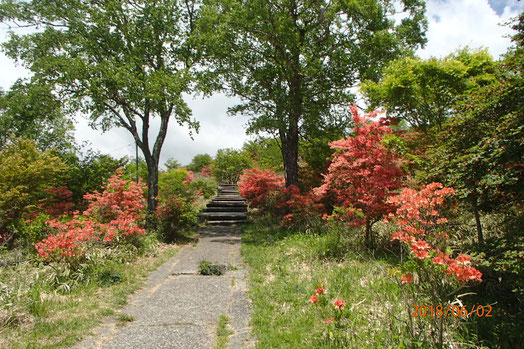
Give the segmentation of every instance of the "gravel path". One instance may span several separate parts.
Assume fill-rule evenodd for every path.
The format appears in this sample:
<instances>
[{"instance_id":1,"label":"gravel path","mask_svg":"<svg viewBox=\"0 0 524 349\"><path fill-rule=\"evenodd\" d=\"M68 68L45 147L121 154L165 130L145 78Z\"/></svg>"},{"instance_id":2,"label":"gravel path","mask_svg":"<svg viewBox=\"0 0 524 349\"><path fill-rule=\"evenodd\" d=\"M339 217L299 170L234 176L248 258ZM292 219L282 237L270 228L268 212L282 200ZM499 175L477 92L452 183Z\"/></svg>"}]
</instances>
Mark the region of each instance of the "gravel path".
<instances>
[{"instance_id":1,"label":"gravel path","mask_svg":"<svg viewBox=\"0 0 524 349\"><path fill-rule=\"evenodd\" d=\"M96 329L94 334L73 348L192 348L214 348L215 339L219 315L227 315L230 319L230 326L233 332L229 339L229 348L254 348L254 342L248 325L250 313L250 302L247 296L246 273L240 254L241 235L239 226L218 226L202 228L197 246L186 245L176 255L150 275L147 285L132 296L128 304L121 312L133 320L128 322L116 319L109 319ZM215 263L229 265L234 267L221 276L203 276L198 274L201 259Z\"/></svg>"}]
</instances>

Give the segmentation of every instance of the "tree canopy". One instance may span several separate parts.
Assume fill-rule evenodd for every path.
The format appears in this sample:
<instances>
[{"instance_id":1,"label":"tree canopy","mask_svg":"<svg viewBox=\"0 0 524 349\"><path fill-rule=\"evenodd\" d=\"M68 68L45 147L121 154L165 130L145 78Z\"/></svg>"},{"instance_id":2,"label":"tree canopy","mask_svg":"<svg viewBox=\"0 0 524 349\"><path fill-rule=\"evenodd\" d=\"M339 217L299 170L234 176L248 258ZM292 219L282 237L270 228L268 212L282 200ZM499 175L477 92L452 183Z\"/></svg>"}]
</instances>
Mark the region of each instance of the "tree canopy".
<instances>
[{"instance_id":1,"label":"tree canopy","mask_svg":"<svg viewBox=\"0 0 524 349\"><path fill-rule=\"evenodd\" d=\"M427 24L424 15L425 5L423 1L353 1L247 0L209 0L203 2L197 24L197 42L203 45L205 57L213 74L216 87L241 98L244 102L232 108L229 112L252 115L249 131L254 132L267 131L280 141L286 176L286 185L298 184L298 152L299 140L309 130L322 129L345 114L336 107L348 104L354 99L350 89L359 81L367 79L376 80L386 63L415 49L425 42L424 31ZM401 20L394 20L393 15L402 16Z\"/></svg>"},{"instance_id":2,"label":"tree canopy","mask_svg":"<svg viewBox=\"0 0 524 349\"><path fill-rule=\"evenodd\" d=\"M194 172L198 172L202 170L204 168L210 166L213 162L213 158L208 154L198 154L193 157L193 158L191 162L187 167L187 169Z\"/></svg>"},{"instance_id":3,"label":"tree canopy","mask_svg":"<svg viewBox=\"0 0 524 349\"><path fill-rule=\"evenodd\" d=\"M158 169L160 153L166 136L168 124L173 117L178 124L187 124L192 129L197 129L197 123L190 118L191 112L181 96L190 89L192 78L191 69L192 63L191 50L187 43L188 34L192 29L195 12L194 1L165 0L153 1L142 0L104 1L85 0L59 1L28 1L6 0L0 6L0 21L36 27L36 31L26 34L11 33L9 41L2 46L9 57L20 60L40 79L52 85L61 98L68 101L73 110L79 110L90 115L92 124L105 130L113 126L122 127L131 133L142 152L147 164L149 175L148 209L155 210L158 191ZM152 118L160 118L160 127L155 136L151 137Z\"/></svg>"},{"instance_id":4,"label":"tree canopy","mask_svg":"<svg viewBox=\"0 0 524 349\"><path fill-rule=\"evenodd\" d=\"M477 87L461 98L457 104L457 115L449 120L437 140L436 146L430 154L431 166L427 168L428 175L456 188L459 196L467 202L475 215L479 242L483 240L479 211L489 211L498 206L511 202L522 202L524 186L523 182L524 124L524 14L521 14L512 27L518 32L512 38L514 45L496 65L493 78L489 84Z\"/></svg>"},{"instance_id":5,"label":"tree canopy","mask_svg":"<svg viewBox=\"0 0 524 349\"><path fill-rule=\"evenodd\" d=\"M0 151L0 241L14 240L17 231L12 226L27 214L37 211L39 206L49 194L46 190L51 188L57 182L57 178L63 171L65 166L62 160L48 150L43 152L37 149L33 141L19 138L8 144Z\"/></svg>"},{"instance_id":6,"label":"tree canopy","mask_svg":"<svg viewBox=\"0 0 524 349\"><path fill-rule=\"evenodd\" d=\"M383 77L379 82L373 81L365 81L362 90L370 103L370 108L385 107L389 116L404 120L410 125L425 132L432 127L441 129L443 124L456 112L454 105L466 92L492 83L495 78L493 74L495 63L487 50L481 50L473 51L467 48L449 55L443 59L431 58L426 60L414 57L403 58L392 62L385 68Z\"/></svg>"},{"instance_id":7,"label":"tree canopy","mask_svg":"<svg viewBox=\"0 0 524 349\"><path fill-rule=\"evenodd\" d=\"M60 101L53 93L49 85L18 80L7 92L0 91L0 147L4 146L10 138L21 137L34 140L38 148L42 150L53 148L63 152L71 149L74 143L72 122L66 117Z\"/></svg>"},{"instance_id":8,"label":"tree canopy","mask_svg":"<svg viewBox=\"0 0 524 349\"><path fill-rule=\"evenodd\" d=\"M245 152L230 148L225 149L219 149L215 158L213 170L213 174L219 183L229 183L234 184L238 182L243 171L251 167L251 160Z\"/></svg>"},{"instance_id":9,"label":"tree canopy","mask_svg":"<svg viewBox=\"0 0 524 349\"><path fill-rule=\"evenodd\" d=\"M181 163L177 160L173 158L171 158L167 160L164 165L166 169L166 171L168 171L179 168L181 167Z\"/></svg>"}]
</instances>

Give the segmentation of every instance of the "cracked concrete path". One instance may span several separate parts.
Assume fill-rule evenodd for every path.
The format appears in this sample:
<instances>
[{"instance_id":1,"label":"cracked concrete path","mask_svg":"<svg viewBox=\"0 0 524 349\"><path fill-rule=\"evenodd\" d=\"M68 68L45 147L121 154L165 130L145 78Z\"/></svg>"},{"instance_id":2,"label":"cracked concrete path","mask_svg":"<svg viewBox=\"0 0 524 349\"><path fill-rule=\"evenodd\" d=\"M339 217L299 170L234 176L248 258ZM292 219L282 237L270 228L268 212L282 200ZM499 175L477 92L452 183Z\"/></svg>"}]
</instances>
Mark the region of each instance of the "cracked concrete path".
<instances>
[{"instance_id":1,"label":"cracked concrete path","mask_svg":"<svg viewBox=\"0 0 524 349\"><path fill-rule=\"evenodd\" d=\"M219 315L227 315L230 320L229 325L233 333L229 338L228 348L254 348L254 340L251 336L249 327L250 309L250 301L247 296L246 273L240 254L241 235L239 226L218 226L201 228L199 243L194 246L186 245L172 258L151 274L145 287L135 293L121 312L134 321L127 322L109 319L97 328L94 334L73 348L101 348L106 349L129 348L214 348ZM207 260L214 263L231 265L233 268L221 276L203 276L198 274L200 261Z\"/></svg>"}]
</instances>

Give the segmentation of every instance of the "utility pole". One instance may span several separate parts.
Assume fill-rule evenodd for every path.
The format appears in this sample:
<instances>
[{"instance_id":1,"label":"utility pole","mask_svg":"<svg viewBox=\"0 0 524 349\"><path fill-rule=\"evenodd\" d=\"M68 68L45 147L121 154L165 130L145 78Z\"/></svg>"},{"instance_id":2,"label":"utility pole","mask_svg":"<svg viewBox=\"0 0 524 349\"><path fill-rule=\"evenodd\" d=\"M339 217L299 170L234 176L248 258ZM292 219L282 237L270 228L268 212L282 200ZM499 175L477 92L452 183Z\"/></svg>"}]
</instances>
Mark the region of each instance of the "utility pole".
<instances>
[{"instance_id":1,"label":"utility pole","mask_svg":"<svg viewBox=\"0 0 524 349\"><path fill-rule=\"evenodd\" d=\"M139 168L138 151L138 145L136 144L135 143L136 147L136 181L138 184L139 180Z\"/></svg>"}]
</instances>

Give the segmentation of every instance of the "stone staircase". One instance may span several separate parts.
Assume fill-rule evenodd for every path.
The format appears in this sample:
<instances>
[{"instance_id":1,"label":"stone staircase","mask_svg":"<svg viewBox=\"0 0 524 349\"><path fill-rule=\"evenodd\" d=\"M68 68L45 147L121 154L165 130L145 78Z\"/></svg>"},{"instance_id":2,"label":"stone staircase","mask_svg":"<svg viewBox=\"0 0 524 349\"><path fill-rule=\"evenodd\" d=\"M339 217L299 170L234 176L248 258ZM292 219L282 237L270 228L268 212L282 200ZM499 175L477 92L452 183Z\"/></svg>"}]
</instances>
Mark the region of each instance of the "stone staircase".
<instances>
[{"instance_id":1,"label":"stone staircase","mask_svg":"<svg viewBox=\"0 0 524 349\"><path fill-rule=\"evenodd\" d=\"M199 221L202 222L206 221L210 225L233 225L243 223L247 217L247 204L244 198L239 195L237 185L231 184L220 184L218 187L218 195L209 202L204 210L199 216Z\"/></svg>"}]
</instances>

